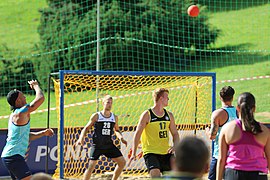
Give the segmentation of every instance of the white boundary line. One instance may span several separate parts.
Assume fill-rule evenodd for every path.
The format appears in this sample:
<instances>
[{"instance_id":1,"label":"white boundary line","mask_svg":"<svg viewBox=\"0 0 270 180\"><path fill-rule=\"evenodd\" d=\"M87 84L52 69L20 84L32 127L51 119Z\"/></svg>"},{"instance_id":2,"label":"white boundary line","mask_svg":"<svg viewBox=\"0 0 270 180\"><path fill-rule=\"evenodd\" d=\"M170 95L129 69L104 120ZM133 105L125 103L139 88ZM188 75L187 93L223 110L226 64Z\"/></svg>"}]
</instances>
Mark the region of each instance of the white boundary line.
<instances>
[{"instance_id":1,"label":"white boundary line","mask_svg":"<svg viewBox=\"0 0 270 180\"><path fill-rule=\"evenodd\" d=\"M241 79L225 80L217 81L216 84L220 84L230 82L234 82L247 81L252 80L265 79L270 78L270 76L253 76L255 77L239 78ZM88 100L90 101L85 101L77 103L65 105L64 108L68 108L71 107L84 105L91 104L96 102L96 100ZM135 93L131 94L123 95L115 97L113 98L116 99L120 99L133 96L141 95L150 93L150 91L143 91L145 92L141 92L134 94ZM41 109L43 110L38 110L31 113L32 114L47 112L49 110L47 109ZM9 117L9 115L4 115L6 116L0 116L0 119L5 119ZM55 107L54 108L50 108L50 111L54 111L58 108ZM186 86L183 86L183 88L186 88ZM174 88L170 89L173 90ZM179 87L176 88L179 89Z\"/></svg>"}]
</instances>

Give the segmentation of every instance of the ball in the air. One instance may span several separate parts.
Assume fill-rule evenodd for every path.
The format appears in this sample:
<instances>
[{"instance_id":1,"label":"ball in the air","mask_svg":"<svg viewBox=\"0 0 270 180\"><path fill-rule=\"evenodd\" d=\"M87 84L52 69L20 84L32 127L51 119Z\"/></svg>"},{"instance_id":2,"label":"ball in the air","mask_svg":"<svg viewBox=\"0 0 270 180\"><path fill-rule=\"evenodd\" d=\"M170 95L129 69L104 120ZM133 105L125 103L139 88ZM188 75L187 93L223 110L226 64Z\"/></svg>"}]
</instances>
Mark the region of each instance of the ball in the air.
<instances>
[{"instance_id":1,"label":"ball in the air","mask_svg":"<svg viewBox=\"0 0 270 180\"><path fill-rule=\"evenodd\" d=\"M188 8L187 12L189 16L193 17L197 17L199 14L199 10L198 6L194 5L192 5Z\"/></svg>"}]
</instances>

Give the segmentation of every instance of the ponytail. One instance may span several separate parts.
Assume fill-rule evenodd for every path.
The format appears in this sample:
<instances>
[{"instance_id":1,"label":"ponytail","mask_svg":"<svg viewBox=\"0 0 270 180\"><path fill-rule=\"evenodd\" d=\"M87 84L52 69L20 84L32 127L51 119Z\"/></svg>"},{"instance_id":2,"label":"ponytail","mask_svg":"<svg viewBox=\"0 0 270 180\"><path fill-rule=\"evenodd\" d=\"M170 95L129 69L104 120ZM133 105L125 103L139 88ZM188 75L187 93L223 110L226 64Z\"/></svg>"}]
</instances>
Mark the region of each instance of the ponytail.
<instances>
[{"instance_id":1,"label":"ponytail","mask_svg":"<svg viewBox=\"0 0 270 180\"><path fill-rule=\"evenodd\" d=\"M260 125L254 118L253 108L255 108L255 100L254 96L250 93L243 93L239 96L238 101L238 105L240 109L241 119L247 132L250 132L255 135L261 132L262 132L261 126Z\"/></svg>"}]
</instances>

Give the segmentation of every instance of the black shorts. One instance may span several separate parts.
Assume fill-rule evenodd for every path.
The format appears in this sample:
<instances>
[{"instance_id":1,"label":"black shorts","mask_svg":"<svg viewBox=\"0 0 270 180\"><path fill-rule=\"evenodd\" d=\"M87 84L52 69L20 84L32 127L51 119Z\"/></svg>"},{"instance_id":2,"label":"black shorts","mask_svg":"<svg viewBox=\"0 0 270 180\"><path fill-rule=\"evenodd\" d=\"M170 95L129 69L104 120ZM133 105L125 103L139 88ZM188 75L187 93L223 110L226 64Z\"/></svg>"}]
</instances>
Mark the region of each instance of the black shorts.
<instances>
[{"instance_id":1,"label":"black shorts","mask_svg":"<svg viewBox=\"0 0 270 180\"><path fill-rule=\"evenodd\" d=\"M25 161L24 157L23 157L20 155L12 155L14 156L6 157L2 157L3 164L7 167L9 173L12 179L22 179L31 175L31 173L28 166Z\"/></svg>"},{"instance_id":2,"label":"black shorts","mask_svg":"<svg viewBox=\"0 0 270 180\"><path fill-rule=\"evenodd\" d=\"M170 158L171 160L172 154L167 154L163 155L150 153L145 155L144 156L145 163L149 172L152 169L158 169L162 172L166 171L170 171L171 169Z\"/></svg>"},{"instance_id":3,"label":"black shorts","mask_svg":"<svg viewBox=\"0 0 270 180\"><path fill-rule=\"evenodd\" d=\"M93 147L91 148L90 157L91 160L98 160L101 155L105 155L108 158L116 158L122 156L123 156L121 152L117 147L113 145L111 148L105 149L100 149Z\"/></svg>"},{"instance_id":4,"label":"black shorts","mask_svg":"<svg viewBox=\"0 0 270 180\"><path fill-rule=\"evenodd\" d=\"M267 178L267 174L257 171L245 171L230 169L231 168L226 168L225 171L224 179L227 180L265 180L269 179Z\"/></svg>"}]
</instances>

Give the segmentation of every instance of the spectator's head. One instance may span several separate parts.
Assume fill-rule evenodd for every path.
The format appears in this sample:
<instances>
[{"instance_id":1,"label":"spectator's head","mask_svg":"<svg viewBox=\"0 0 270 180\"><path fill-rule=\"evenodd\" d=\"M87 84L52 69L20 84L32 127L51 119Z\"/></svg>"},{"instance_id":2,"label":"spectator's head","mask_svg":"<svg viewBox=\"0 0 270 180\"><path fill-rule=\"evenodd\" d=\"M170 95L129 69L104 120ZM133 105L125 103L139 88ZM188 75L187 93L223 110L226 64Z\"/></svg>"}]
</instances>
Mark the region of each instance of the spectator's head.
<instances>
[{"instance_id":1,"label":"spectator's head","mask_svg":"<svg viewBox=\"0 0 270 180\"><path fill-rule=\"evenodd\" d=\"M53 178L49 175L45 173L42 172L34 174L31 178L31 180L53 180Z\"/></svg>"},{"instance_id":2,"label":"spectator's head","mask_svg":"<svg viewBox=\"0 0 270 180\"><path fill-rule=\"evenodd\" d=\"M237 105L237 109L239 113L240 111L240 118L243 123L245 127L245 130L254 134L258 134L258 133L262 132L260 124L254 119L255 105L255 98L252 94L248 92L245 92L241 94L240 95L238 98Z\"/></svg>"},{"instance_id":3,"label":"spectator's head","mask_svg":"<svg viewBox=\"0 0 270 180\"><path fill-rule=\"evenodd\" d=\"M224 86L223 88L222 86L222 90L221 88L219 95L220 93L220 97L223 102L229 102L227 101L231 102L233 101L233 97L235 93L235 90L230 86Z\"/></svg>"},{"instance_id":4,"label":"spectator's head","mask_svg":"<svg viewBox=\"0 0 270 180\"><path fill-rule=\"evenodd\" d=\"M175 158L172 159L172 166L175 171L191 173L199 177L203 176L203 174L207 172L209 165L209 160L210 154L208 149L204 141L194 136L189 136L187 137L186 137L182 140L180 142L177 146L175 152Z\"/></svg>"}]
</instances>

